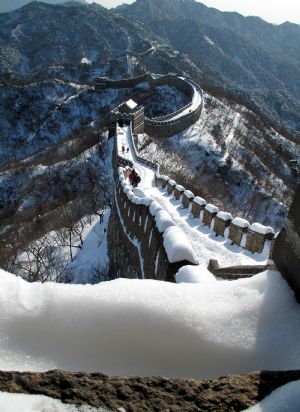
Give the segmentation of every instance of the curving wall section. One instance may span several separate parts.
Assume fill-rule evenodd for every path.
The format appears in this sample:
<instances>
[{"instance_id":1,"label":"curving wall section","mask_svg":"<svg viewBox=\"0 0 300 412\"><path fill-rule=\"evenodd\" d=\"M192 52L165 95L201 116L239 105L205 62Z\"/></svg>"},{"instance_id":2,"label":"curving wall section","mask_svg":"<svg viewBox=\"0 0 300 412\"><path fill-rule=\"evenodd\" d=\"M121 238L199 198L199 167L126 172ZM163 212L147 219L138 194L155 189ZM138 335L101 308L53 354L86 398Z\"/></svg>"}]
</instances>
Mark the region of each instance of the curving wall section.
<instances>
[{"instance_id":1,"label":"curving wall section","mask_svg":"<svg viewBox=\"0 0 300 412\"><path fill-rule=\"evenodd\" d=\"M110 253L110 272L118 276L127 277L135 277L168 281L174 282L174 276L181 267L188 264L197 264L192 248L182 232L179 237L180 239L180 244L171 242L176 230L176 237L178 240L178 230L171 218L166 213L158 203L151 199L144 197L142 198L136 195L126 180L126 168L119 166L116 176L115 203L109 225L109 238L114 239L113 243L113 247L109 247Z\"/></svg>"},{"instance_id":2,"label":"curving wall section","mask_svg":"<svg viewBox=\"0 0 300 412\"><path fill-rule=\"evenodd\" d=\"M133 166L133 162L122 154L117 132L113 156L114 160L115 194L115 201L113 206L108 228L108 244L110 263L110 271L111 277L120 277L154 279L174 282L174 276L180 268L185 265L197 264L192 247L186 237L175 224L171 218L156 201L147 197L140 197L140 193L131 187L127 179L129 171ZM141 158L143 163L157 171L158 166ZM129 143L131 151L135 157L136 149L132 138ZM174 242L175 237L179 241Z\"/></svg>"},{"instance_id":3,"label":"curving wall section","mask_svg":"<svg viewBox=\"0 0 300 412\"><path fill-rule=\"evenodd\" d=\"M107 89L134 88L140 84L147 82L151 88L166 85L175 87L183 93L189 98L190 103L176 111L172 112L167 115L158 117L150 118L145 117L144 123L145 131L149 135L157 137L169 137L182 131L197 121L200 117L203 105L203 94L201 88L194 82L190 79L173 75L162 75L148 73L137 77L128 79L114 80L103 78L98 78L95 85L95 90L102 91Z\"/></svg>"},{"instance_id":4,"label":"curving wall section","mask_svg":"<svg viewBox=\"0 0 300 412\"><path fill-rule=\"evenodd\" d=\"M271 258L275 236L275 232L271 227L267 227L257 223L250 224L247 220L240 218L233 218L231 214L227 212L220 211L215 205L209 204L203 198L196 196L190 191L179 185L167 176L156 174L155 179L156 186L166 190L169 194L174 196L177 200L181 200L183 207L189 209L194 218L199 218L204 226L208 226L217 236L227 237L232 243L242 247L246 250L253 252L262 253L265 247L269 249Z\"/></svg>"}]
</instances>

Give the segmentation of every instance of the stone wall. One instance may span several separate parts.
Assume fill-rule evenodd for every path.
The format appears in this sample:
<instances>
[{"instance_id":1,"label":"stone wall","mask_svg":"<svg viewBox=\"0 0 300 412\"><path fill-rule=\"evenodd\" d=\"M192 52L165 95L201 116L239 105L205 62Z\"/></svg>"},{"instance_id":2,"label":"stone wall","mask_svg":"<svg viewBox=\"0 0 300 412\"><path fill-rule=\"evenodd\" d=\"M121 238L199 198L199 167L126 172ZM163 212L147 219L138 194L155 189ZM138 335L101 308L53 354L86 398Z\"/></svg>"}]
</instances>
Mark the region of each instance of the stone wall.
<instances>
[{"instance_id":1,"label":"stone wall","mask_svg":"<svg viewBox=\"0 0 300 412\"><path fill-rule=\"evenodd\" d=\"M112 279L121 277L130 278L143 278L142 274L140 260L137 248L134 245L129 239L129 235L119 219L118 212L115 204L114 203L111 213L108 228L107 239L108 237L108 246L110 266L109 269L109 278Z\"/></svg>"},{"instance_id":2,"label":"stone wall","mask_svg":"<svg viewBox=\"0 0 300 412\"><path fill-rule=\"evenodd\" d=\"M114 80L102 78L100 78L96 81L95 90L102 91L111 88L115 89L124 88L135 88L139 83L147 82L151 88L166 85L175 87L187 96L190 100L189 104L165 116L144 119L144 131L140 126L133 131L139 133L145 131L148 134L155 137L168 137L179 133L189 127L199 119L202 110L203 100L202 91L198 85L191 80L172 75L166 75L166 76L148 73L141 76L129 79ZM196 107L193 107L192 101L195 93L195 88L202 97ZM174 119L174 116L177 116L190 108L190 109L186 114Z\"/></svg>"},{"instance_id":3,"label":"stone wall","mask_svg":"<svg viewBox=\"0 0 300 412\"><path fill-rule=\"evenodd\" d=\"M86 405L96 408L103 408L108 411L136 411L151 412L155 411L192 412L200 411L211 412L236 412L244 410L258 403L276 389L283 385L300 379L300 371L266 371L237 375L224 376L218 379L178 379L163 377L111 377L98 373L83 373L58 370L43 372L10 372L6 371L0 372L0 391L4 392L42 395L58 399L67 404Z\"/></svg>"},{"instance_id":4,"label":"stone wall","mask_svg":"<svg viewBox=\"0 0 300 412\"><path fill-rule=\"evenodd\" d=\"M168 229L167 225L163 230L159 230L157 215L163 209L154 205L154 201L150 198L143 198L135 196L129 183L126 179L127 173L125 167L130 168L134 165L131 161L121 156L117 149L118 145L118 134L116 137L113 155L114 159L115 195L115 201L109 223L108 232L108 240L111 277L134 277L161 280L175 282L174 277L179 268L187 264L196 264L189 258L172 262L168 258L168 252L165 248L164 243L164 235ZM169 227L176 224L170 219ZM182 242L186 242L182 233Z\"/></svg>"},{"instance_id":5,"label":"stone wall","mask_svg":"<svg viewBox=\"0 0 300 412\"><path fill-rule=\"evenodd\" d=\"M273 250L273 259L277 267L283 275L289 284L293 289L298 300L300 303L300 186L298 186L289 213L288 218L283 228L275 240Z\"/></svg>"},{"instance_id":6,"label":"stone wall","mask_svg":"<svg viewBox=\"0 0 300 412\"><path fill-rule=\"evenodd\" d=\"M220 236L228 238L232 243L242 247L247 250L253 253L262 253L267 246L271 253L272 240L274 237L274 232L272 228L255 223L251 225L246 220L238 218L233 219L229 213L220 211L214 205L206 204L205 200L201 198L193 196L192 192L184 190L180 185L181 192L174 190L172 193L175 199L180 200L183 207L189 209L194 218L200 218L203 225L209 227L214 232L216 236ZM168 191L169 176L162 176L157 173L156 175L155 182L156 186ZM176 187L176 182L172 181L172 187Z\"/></svg>"}]
</instances>

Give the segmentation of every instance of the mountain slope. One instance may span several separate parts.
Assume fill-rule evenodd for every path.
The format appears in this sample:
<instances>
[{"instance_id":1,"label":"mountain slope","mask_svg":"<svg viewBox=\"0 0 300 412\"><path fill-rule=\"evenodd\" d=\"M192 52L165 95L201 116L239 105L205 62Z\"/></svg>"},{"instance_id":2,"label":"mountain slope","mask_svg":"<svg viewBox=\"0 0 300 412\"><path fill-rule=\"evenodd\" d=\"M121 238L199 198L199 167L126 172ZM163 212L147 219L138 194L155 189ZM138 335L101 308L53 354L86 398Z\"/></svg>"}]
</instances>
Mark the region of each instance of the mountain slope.
<instances>
[{"instance_id":1,"label":"mountain slope","mask_svg":"<svg viewBox=\"0 0 300 412\"><path fill-rule=\"evenodd\" d=\"M0 72L10 71L27 73L39 67L48 67L54 64L79 64L83 58L98 62L106 62L112 57L127 49L129 45L129 40L127 32L119 23L118 19L108 13L103 7L96 5L91 5L84 7L78 5L69 7L39 3L31 3L22 8L7 14L0 15Z\"/></svg>"},{"instance_id":2,"label":"mountain slope","mask_svg":"<svg viewBox=\"0 0 300 412\"><path fill-rule=\"evenodd\" d=\"M0 13L3 13L11 11L19 8L31 2L33 0L2 0L0 6ZM51 4L59 4L64 3L69 0L38 0L41 2ZM86 3L85 0L73 0L80 3Z\"/></svg>"},{"instance_id":3,"label":"mountain slope","mask_svg":"<svg viewBox=\"0 0 300 412\"><path fill-rule=\"evenodd\" d=\"M174 48L193 57L198 62L198 66L205 64L228 80L233 82L236 90L241 89L251 96L251 101L257 101L266 108L270 106L278 123L282 122L286 127L300 131L300 119L297 113L300 108L300 50L298 46L300 42L300 26L288 23L277 26L268 23L259 18L254 17L246 18L236 13L224 13L205 6L193 0L137 0L134 4L119 6L114 12L142 21L147 30L159 37L161 43L168 43ZM274 92L272 101L266 97L270 92Z\"/></svg>"}]
</instances>

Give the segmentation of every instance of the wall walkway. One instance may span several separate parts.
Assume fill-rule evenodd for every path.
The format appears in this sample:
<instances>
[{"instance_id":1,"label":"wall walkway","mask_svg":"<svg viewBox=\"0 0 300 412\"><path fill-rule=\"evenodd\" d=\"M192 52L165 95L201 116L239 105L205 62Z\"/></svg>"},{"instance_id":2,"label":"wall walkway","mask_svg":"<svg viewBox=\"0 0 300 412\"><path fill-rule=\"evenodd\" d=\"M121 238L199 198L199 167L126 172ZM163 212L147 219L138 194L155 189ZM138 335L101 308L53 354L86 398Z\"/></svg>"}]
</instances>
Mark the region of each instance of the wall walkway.
<instances>
[{"instance_id":1,"label":"wall walkway","mask_svg":"<svg viewBox=\"0 0 300 412\"><path fill-rule=\"evenodd\" d=\"M151 136L158 137L168 137L181 132L197 121L200 117L203 105L203 94L201 88L194 82L191 79L170 75L165 76L157 74L150 74L148 73L137 77L128 79L114 80L104 78L100 78L96 81L95 90L102 91L107 89L134 88L143 83L148 83L150 88L166 85L175 87L187 96L190 101L187 105L167 115L158 117L150 118L145 117L145 132Z\"/></svg>"},{"instance_id":2,"label":"wall walkway","mask_svg":"<svg viewBox=\"0 0 300 412\"><path fill-rule=\"evenodd\" d=\"M174 281L174 276L181 266L200 263L207 268L209 260L223 254L230 265L241 264L255 265L258 261L262 265L267 264L272 240L274 234L273 230L257 224L252 226L241 219L233 219L228 213L220 212L212 205L207 205L204 199L194 197L192 193L179 186L167 177L159 175L157 165L141 158L136 151L130 126L117 126L114 152L115 166L115 179L116 185L115 202L109 227L109 237L114 247L110 247L111 273L128 277L154 278L163 280ZM129 170L134 167L142 178L142 182L136 190L130 185L127 178ZM174 254L174 235L178 242L176 251ZM129 147L129 152L122 153L122 146ZM231 243L240 248L231 251ZM224 237L224 242L220 243L220 237ZM195 222L199 227L195 228Z\"/></svg>"}]
</instances>

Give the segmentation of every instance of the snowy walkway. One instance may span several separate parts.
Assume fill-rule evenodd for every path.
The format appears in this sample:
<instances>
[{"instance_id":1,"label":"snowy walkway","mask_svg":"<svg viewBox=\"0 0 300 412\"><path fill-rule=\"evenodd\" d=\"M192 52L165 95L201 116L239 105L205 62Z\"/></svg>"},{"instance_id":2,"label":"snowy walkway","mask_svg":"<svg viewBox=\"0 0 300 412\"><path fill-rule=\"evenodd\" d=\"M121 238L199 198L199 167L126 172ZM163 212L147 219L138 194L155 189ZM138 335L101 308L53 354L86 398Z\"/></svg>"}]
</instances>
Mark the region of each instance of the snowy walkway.
<instances>
[{"instance_id":1,"label":"snowy walkway","mask_svg":"<svg viewBox=\"0 0 300 412\"><path fill-rule=\"evenodd\" d=\"M265 250L261 254L255 253L253 254L236 245L231 245L231 242L220 236L216 237L212 231L206 226L202 226L202 221L198 218L193 218L192 214L188 210L183 208L181 202L176 200L172 195L170 195L165 191L156 187L154 183L154 171L138 161L135 157L131 139L131 131L130 126L118 127L117 131L118 135L118 150L121 155L134 162L134 166L141 178L141 182L138 186L145 195L154 199L162 205L164 209L168 212L177 225L186 235L193 247L200 265L207 267L210 259L217 259L221 267L254 264L267 264L269 251L267 241ZM121 151L122 147L129 148L129 152L123 155Z\"/></svg>"}]
</instances>

